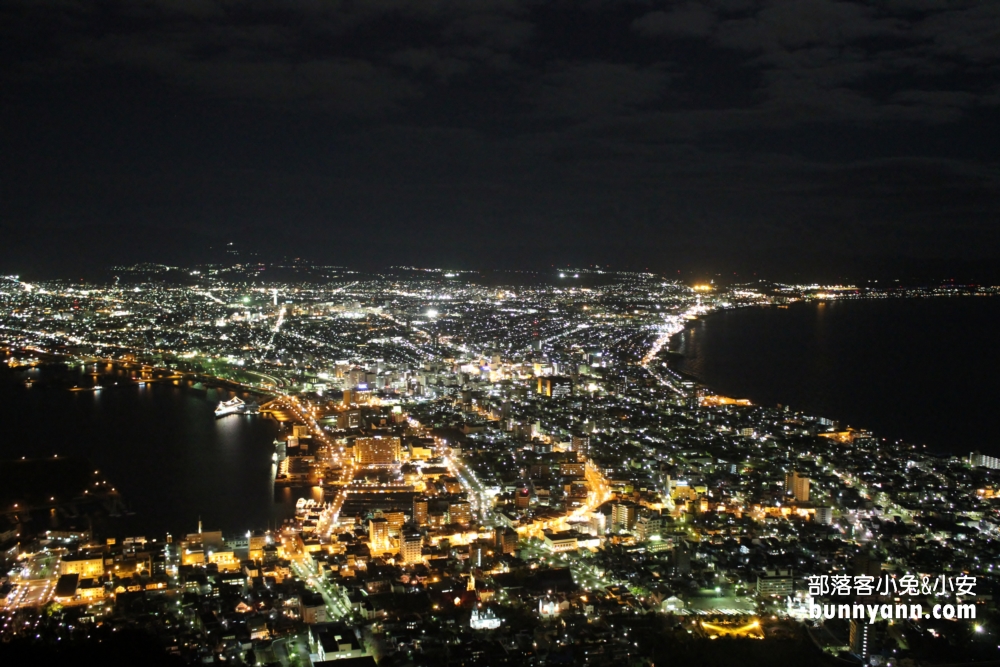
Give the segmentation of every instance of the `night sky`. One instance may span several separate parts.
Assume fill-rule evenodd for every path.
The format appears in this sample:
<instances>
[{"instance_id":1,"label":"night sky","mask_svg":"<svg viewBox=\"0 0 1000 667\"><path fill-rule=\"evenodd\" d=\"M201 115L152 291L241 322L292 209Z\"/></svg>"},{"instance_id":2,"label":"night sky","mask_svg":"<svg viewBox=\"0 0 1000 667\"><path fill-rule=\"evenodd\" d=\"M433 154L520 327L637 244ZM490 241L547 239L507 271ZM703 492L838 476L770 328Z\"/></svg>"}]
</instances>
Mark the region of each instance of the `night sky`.
<instances>
[{"instance_id":1,"label":"night sky","mask_svg":"<svg viewBox=\"0 0 1000 667\"><path fill-rule=\"evenodd\" d=\"M899 270L983 274L1000 267L1000 3L995 0L809 0L680 2L520 0L117 0L5 0L0 9L0 271L55 274L141 260L189 262L209 259L230 240L271 260L285 255L369 269L396 264L466 268L609 264L614 268L850 276Z\"/></svg>"}]
</instances>

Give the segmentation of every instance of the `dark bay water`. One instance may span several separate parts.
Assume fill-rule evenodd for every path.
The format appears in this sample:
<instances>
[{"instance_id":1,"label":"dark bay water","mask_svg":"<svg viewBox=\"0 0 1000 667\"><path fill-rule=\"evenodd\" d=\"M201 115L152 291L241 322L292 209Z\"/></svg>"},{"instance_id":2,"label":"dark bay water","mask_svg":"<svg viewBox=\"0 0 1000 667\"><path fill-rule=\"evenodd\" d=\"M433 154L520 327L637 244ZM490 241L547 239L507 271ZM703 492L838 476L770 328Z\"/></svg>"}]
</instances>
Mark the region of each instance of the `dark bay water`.
<instances>
[{"instance_id":1,"label":"dark bay water","mask_svg":"<svg viewBox=\"0 0 1000 667\"><path fill-rule=\"evenodd\" d=\"M231 391L213 388L195 389L188 383L157 382L141 386L125 382L128 372L103 366L99 367L101 390L72 392L65 386L94 384L93 365L81 370L46 366L28 371L0 371L0 459L14 459L22 457L79 456L90 459L119 491L131 514L115 520L119 534L161 537L167 530L176 534L195 531L200 516L206 530L219 529L233 535L280 521L292 512L294 499L286 488L274 498L272 456L277 423L260 416L228 416L217 420L213 413L218 402L236 395ZM25 378L36 381L28 388Z\"/></svg>"},{"instance_id":2,"label":"dark bay water","mask_svg":"<svg viewBox=\"0 0 1000 667\"><path fill-rule=\"evenodd\" d=\"M964 455L973 449L1000 456L1000 443L995 416L1000 400L1000 357L996 342L1000 320L1000 298L980 297L863 300L794 304L788 308L747 308L715 314L693 323L673 340L672 349L684 355L671 366L695 377L721 393L769 405L784 404L809 413L839 420L842 426L872 429L881 437L925 444L931 452Z\"/></svg>"}]
</instances>

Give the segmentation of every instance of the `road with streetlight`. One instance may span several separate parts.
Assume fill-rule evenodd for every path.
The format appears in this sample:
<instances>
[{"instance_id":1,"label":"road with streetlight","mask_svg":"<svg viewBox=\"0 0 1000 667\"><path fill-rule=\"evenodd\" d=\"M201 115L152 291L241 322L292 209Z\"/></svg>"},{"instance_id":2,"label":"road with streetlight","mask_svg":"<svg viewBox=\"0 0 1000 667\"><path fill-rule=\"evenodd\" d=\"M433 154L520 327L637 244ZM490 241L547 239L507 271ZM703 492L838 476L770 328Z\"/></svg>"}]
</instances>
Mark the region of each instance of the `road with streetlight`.
<instances>
[{"instance_id":1,"label":"road with streetlight","mask_svg":"<svg viewBox=\"0 0 1000 667\"><path fill-rule=\"evenodd\" d=\"M322 597L327 608L330 618L337 619L350 616L351 612L351 605L346 593L341 587L327 581L308 569L301 559L294 559L292 563L292 569L296 576L307 583L311 589L319 593Z\"/></svg>"}]
</instances>

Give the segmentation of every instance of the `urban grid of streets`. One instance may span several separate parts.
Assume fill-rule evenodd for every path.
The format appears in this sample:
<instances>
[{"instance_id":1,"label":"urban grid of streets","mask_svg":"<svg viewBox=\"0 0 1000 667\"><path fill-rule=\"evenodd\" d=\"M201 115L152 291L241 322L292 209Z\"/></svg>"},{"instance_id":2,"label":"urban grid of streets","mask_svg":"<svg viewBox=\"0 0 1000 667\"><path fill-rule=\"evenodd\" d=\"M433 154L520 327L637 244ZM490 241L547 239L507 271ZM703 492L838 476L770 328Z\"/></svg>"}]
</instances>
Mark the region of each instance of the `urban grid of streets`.
<instances>
[{"instance_id":1,"label":"urban grid of streets","mask_svg":"<svg viewBox=\"0 0 1000 667\"><path fill-rule=\"evenodd\" d=\"M856 571L859 561L892 572L972 572L985 590L992 586L998 546L997 474L980 460L930 457L912 445L887 442L866 431L840 429L828 419L719 396L668 369L666 347L689 321L720 309L831 299L968 294L961 287L896 293L839 286L687 285L651 274L577 270L487 283L474 274L410 269L367 275L332 267L294 267L309 278L273 284L259 280L264 267L244 265L179 268L147 265L118 268L112 284L0 280L0 336L11 366L36 363L40 354L132 364L150 381L166 376L224 380L268 396L262 409L307 428L328 493L309 536L321 549L301 549L301 525L275 534L293 578L321 595L327 616L388 633L392 609L363 612L357 597L360 566L346 565L335 545L355 542L363 530L340 511L358 476L372 472L358 463L353 444L366 425L343 425L348 412L390 421L386 431L428 443L434 454L426 461L408 455L420 474L438 464L460 483L459 502L469 502L472 519L463 525L413 526L422 533L422 564L433 570L418 585L436 600L440 578L466 577L481 604L525 608L542 617L575 613L610 619L623 612L713 616L691 631L763 636L758 618L803 618L804 599L760 592L789 571L789 594L809 575ZM64 548L47 547L21 557L3 605L3 633L25 634L40 623L24 613L51 602ZM514 567L496 537L507 527L517 531L517 558L539 572L568 567L576 589L559 593L509 589L503 578ZM917 622L884 634L883 646L904 646L903 633L943 632ZM398 544L372 560L405 567ZM832 631L813 634L831 652L840 647ZM471 551L488 542L488 555L469 565ZM387 486L404 486L403 474L396 465ZM393 653L384 639L373 643L383 656ZM642 653L625 641L626 655Z\"/></svg>"}]
</instances>

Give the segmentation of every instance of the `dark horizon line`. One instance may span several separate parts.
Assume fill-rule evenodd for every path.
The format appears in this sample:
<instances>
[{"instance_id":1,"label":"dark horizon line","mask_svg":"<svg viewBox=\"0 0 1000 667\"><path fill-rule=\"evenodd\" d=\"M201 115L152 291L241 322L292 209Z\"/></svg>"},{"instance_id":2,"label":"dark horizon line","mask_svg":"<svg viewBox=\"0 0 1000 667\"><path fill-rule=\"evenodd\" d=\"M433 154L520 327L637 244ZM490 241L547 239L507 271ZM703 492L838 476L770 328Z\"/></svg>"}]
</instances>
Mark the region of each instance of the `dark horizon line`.
<instances>
[{"instance_id":1,"label":"dark horizon line","mask_svg":"<svg viewBox=\"0 0 1000 667\"><path fill-rule=\"evenodd\" d=\"M0 268L0 275L35 281L63 280L99 283L128 278L123 269L148 265L151 269L158 266L183 271L209 266L233 267L238 264L259 266L273 274L251 277L252 282L313 282L321 276L295 278L291 275L273 276L274 272L301 272L331 270L373 275L396 272L408 272L452 280L508 275L534 279L556 279L559 272L583 272L580 278L565 276L569 287L574 280L599 280L627 274L647 274L682 283L713 283L723 286L748 283L854 285L861 289L885 289L947 285L971 287L1000 285L1000 260L988 260L976 263L923 260L916 266L892 270L887 265L876 271L833 271L820 269L809 273L785 267L774 267L770 270L715 270L708 268L661 269L617 264L579 264L564 262L530 266L488 266L470 267L467 263L438 264L434 263L370 265L315 260L298 257L275 259L244 257L227 262L219 260L197 261L169 261L139 260L96 267L92 265L78 270L64 265L54 270L46 270L34 261L28 271ZM193 283L202 276L185 275ZM457 272L455 276L444 276L449 272Z\"/></svg>"}]
</instances>

